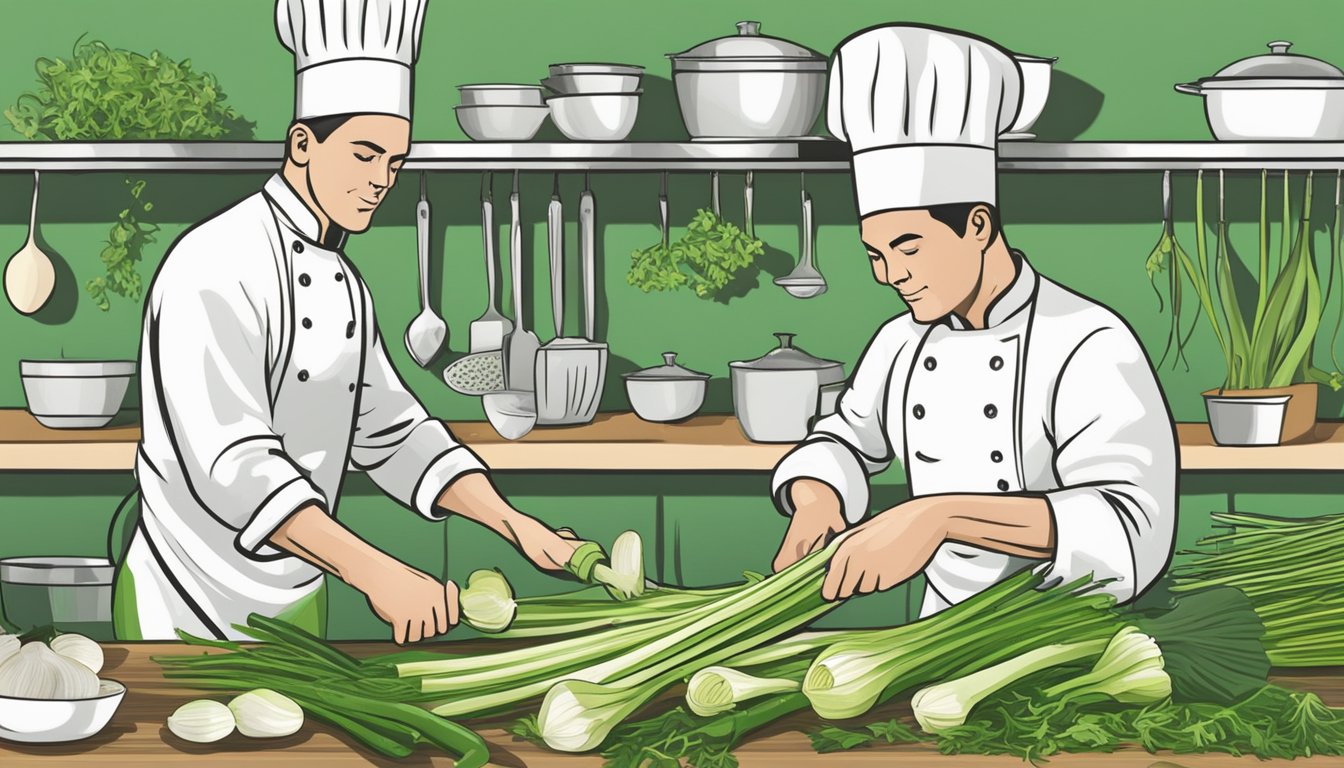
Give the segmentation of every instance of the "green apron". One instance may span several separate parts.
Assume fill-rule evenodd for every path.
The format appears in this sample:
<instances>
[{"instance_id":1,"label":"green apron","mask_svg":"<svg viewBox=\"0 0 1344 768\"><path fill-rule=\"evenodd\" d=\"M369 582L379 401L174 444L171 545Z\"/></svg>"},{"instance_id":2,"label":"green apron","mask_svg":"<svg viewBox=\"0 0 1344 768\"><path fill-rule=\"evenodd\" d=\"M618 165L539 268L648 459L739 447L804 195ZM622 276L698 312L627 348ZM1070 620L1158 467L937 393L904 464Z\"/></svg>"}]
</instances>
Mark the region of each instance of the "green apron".
<instances>
[{"instance_id":1,"label":"green apron","mask_svg":"<svg viewBox=\"0 0 1344 768\"><path fill-rule=\"evenodd\" d=\"M137 490L123 500L114 515L109 532L109 557L117 567L114 578L112 616L115 637L121 641L138 641L144 639L139 625L134 576L124 560L140 518L140 507ZM317 589L279 613L275 618L288 622L319 637L326 637L327 599L327 586L325 576ZM129 503L134 498L135 504Z\"/></svg>"}]
</instances>

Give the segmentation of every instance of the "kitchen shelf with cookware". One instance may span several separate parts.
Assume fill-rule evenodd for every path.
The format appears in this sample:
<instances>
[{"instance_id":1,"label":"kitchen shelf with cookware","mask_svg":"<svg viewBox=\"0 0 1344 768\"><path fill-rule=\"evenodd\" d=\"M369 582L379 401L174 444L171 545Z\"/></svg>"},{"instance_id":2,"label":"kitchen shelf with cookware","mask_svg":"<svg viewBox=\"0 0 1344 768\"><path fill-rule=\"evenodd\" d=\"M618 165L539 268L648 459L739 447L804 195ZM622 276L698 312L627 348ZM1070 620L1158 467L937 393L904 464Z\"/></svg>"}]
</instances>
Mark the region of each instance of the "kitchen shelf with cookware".
<instances>
[{"instance_id":1,"label":"kitchen shelf with cookware","mask_svg":"<svg viewBox=\"0 0 1344 768\"><path fill-rule=\"evenodd\" d=\"M780 171L849 172L850 166L847 145L837 140L819 138L788 141L718 142L416 142L402 170L407 171L641 172ZM1005 142L998 149L1001 171L1084 172L1191 170L1344 170L1344 142L1234 142L1212 141L1156 142ZM282 142L0 142L0 171L117 172L271 172L283 158Z\"/></svg>"},{"instance_id":2,"label":"kitchen shelf with cookware","mask_svg":"<svg viewBox=\"0 0 1344 768\"><path fill-rule=\"evenodd\" d=\"M590 424L534 430L518 440L503 439L485 422L448 422L449 429L494 469L513 471L589 471L662 472L769 472L792 447L792 443L753 443L744 436L736 419L730 415L701 415L677 424L657 424L644 421L631 413L599 413ZM40 424L24 409L0 409L0 471L131 471L140 434L139 426L131 424L92 429L51 429ZM1344 422L1321 422L1315 426L1314 442L1264 447L1228 447L1215 445L1206 423L1181 423L1177 425L1183 471L1236 472L1259 471L1344 471Z\"/></svg>"}]
</instances>

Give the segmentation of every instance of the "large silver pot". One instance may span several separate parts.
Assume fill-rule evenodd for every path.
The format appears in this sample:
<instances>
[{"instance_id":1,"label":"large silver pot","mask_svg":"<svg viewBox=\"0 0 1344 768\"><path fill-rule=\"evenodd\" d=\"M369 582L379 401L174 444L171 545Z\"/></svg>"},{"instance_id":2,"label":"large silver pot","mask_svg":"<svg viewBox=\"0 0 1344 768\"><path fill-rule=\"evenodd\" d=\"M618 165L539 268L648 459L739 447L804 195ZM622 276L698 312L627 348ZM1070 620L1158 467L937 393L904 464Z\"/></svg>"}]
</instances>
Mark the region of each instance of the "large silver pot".
<instances>
[{"instance_id":1,"label":"large silver pot","mask_svg":"<svg viewBox=\"0 0 1344 768\"><path fill-rule=\"evenodd\" d=\"M1296 140L1344 141L1344 71L1326 62L1311 57L1287 53L1291 43L1284 41L1268 43L1271 53L1242 59L1195 83L1176 84L1177 92L1204 96L1207 121L1215 138L1228 141L1267 140L1291 141Z\"/></svg>"},{"instance_id":2,"label":"large silver pot","mask_svg":"<svg viewBox=\"0 0 1344 768\"><path fill-rule=\"evenodd\" d=\"M730 363L734 410L745 435L754 442L797 442L806 438L812 418L818 414L822 388L838 384L844 381L843 365L838 362L816 358L793 346L794 333L775 333L781 344L776 348L757 360ZM834 406L833 397L828 404Z\"/></svg>"},{"instance_id":3,"label":"large silver pot","mask_svg":"<svg viewBox=\"0 0 1344 768\"><path fill-rule=\"evenodd\" d=\"M667 55L672 59L675 90L686 129L693 139L782 139L808 136L820 113L825 97L827 58L810 49L782 39L761 35L759 21L739 21L737 35L714 39L681 53Z\"/></svg>"}]
</instances>

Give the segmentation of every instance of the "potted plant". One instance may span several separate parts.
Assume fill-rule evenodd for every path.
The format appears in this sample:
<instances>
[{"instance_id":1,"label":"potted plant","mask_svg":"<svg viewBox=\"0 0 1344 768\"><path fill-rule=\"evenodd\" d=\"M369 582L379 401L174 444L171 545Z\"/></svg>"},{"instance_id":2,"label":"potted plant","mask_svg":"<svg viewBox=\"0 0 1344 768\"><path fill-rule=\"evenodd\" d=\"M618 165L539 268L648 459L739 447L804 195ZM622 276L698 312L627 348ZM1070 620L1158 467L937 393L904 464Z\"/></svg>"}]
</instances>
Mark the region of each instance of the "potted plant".
<instances>
[{"instance_id":1,"label":"potted plant","mask_svg":"<svg viewBox=\"0 0 1344 768\"><path fill-rule=\"evenodd\" d=\"M1196 185L1196 255L1192 260L1175 239L1170 210L1170 178L1164 178L1164 231L1146 266L1155 288L1159 272L1168 271L1167 295L1173 320L1164 358L1174 349L1179 357L1191 334L1181 331L1182 274L1190 283L1198 299L1197 313L1205 316L1225 359L1225 377L1222 386L1203 392L1215 442L1224 445L1259 445L1310 441L1314 437L1318 386L1323 383L1338 391L1344 384L1343 374L1321 370L1313 362L1313 350L1340 263L1340 177L1336 178L1335 223L1331 235L1331 258L1324 296L1311 241L1312 172L1307 174L1300 218L1294 236L1289 196L1289 174L1284 171L1282 239L1279 259L1272 265L1269 256L1269 229L1267 203L1268 171L1261 172L1259 247L1254 307L1242 301L1235 285L1224 211L1223 175L1219 174L1219 213L1212 265L1206 245L1203 175L1200 170Z\"/></svg>"}]
</instances>

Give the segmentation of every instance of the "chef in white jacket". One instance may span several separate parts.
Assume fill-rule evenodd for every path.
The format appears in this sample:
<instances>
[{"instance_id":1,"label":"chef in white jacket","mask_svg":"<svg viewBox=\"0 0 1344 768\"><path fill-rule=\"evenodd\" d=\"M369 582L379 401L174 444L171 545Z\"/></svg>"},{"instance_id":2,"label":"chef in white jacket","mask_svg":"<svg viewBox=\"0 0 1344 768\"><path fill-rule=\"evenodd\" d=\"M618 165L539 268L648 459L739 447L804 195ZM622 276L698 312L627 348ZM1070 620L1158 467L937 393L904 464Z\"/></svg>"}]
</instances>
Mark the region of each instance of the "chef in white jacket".
<instances>
[{"instance_id":1,"label":"chef in white jacket","mask_svg":"<svg viewBox=\"0 0 1344 768\"><path fill-rule=\"evenodd\" d=\"M776 504L792 518L774 565L781 569L853 525L831 563L822 591L828 600L893 588L923 571L927 584L921 617L958 603L1027 566L1043 569L1050 584L1090 577L1121 602L1132 600L1154 582L1170 561L1177 510L1178 461L1173 421L1146 352L1121 316L1037 273L1022 253L1011 248L998 220L995 138L1016 119L1022 75L1011 55L990 41L943 29L892 24L860 32L837 46L830 74L827 122L832 133L850 142L861 233L877 283L897 290L910 309L883 325L869 343L833 415L820 420L807 440L778 464L772 481ZM895 461L904 466L913 498L869 518L869 478Z\"/></svg>"},{"instance_id":2,"label":"chef in white jacket","mask_svg":"<svg viewBox=\"0 0 1344 768\"><path fill-rule=\"evenodd\" d=\"M143 435L136 462L143 512L115 585L116 628L124 639L170 639L177 628L204 637L235 638L250 612L287 618L315 632L322 628L324 572L360 589L400 643L441 634L457 621L457 588L396 560L359 538L334 518L347 465L365 472L385 493L429 520L441 520L451 511L496 530L542 569L562 569L575 545L501 499L479 458L432 418L406 388L388 358L368 289L342 250L349 232L362 232L394 183L409 148L412 74L425 8L422 0L279 0L276 21L280 38L298 59L295 110L283 168L256 193L184 233L169 251L150 288L141 344Z\"/></svg>"}]
</instances>

